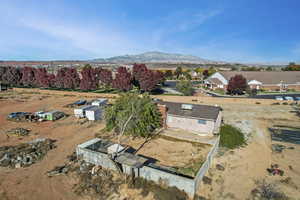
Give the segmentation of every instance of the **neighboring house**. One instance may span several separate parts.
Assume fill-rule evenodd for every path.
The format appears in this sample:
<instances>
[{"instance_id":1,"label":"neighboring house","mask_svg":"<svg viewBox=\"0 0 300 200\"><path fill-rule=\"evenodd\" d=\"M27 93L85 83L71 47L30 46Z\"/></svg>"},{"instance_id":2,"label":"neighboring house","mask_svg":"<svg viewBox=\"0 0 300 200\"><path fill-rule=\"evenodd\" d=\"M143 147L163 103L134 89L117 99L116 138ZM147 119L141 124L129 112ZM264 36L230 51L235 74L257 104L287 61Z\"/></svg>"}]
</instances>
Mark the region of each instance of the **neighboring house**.
<instances>
[{"instance_id":1,"label":"neighboring house","mask_svg":"<svg viewBox=\"0 0 300 200\"><path fill-rule=\"evenodd\" d=\"M225 71L223 72L217 72L213 74L204 81L209 88L214 89L221 88L225 90L227 89L228 83L231 77L233 77L236 75L241 75L247 79L248 84L251 89L263 89L267 90L280 91L290 89L292 89L300 91L300 71L269 71L271 72L265 71Z\"/></svg>"},{"instance_id":2,"label":"neighboring house","mask_svg":"<svg viewBox=\"0 0 300 200\"><path fill-rule=\"evenodd\" d=\"M219 133L220 125L221 127L222 115L221 108L217 106L213 106L192 104L186 104L171 102L160 101L156 101L159 109L162 114L164 128L177 128L193 132L199 135L204 136L212 136Z\"/></svg>"}]
</instances>

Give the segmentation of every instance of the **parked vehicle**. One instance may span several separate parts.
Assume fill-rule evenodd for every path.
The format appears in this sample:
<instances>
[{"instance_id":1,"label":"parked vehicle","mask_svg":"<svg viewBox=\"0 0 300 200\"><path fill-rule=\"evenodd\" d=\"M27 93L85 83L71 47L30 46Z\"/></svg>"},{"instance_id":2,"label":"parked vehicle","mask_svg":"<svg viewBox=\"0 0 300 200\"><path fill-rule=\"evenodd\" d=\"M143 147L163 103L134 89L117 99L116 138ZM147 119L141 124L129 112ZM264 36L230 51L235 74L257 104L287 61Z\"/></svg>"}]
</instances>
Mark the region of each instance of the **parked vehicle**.
<instances>
[{"instance_id":1,"label":"parked vehicle","mask_svg":"<svg viewBox=\"0 0 300 200\"><path fill-rule=\"evenodd\" d=\"M295 101L300 101L300 97L295 97Z\"/></svg>"},{"instance_id":2,"label":"parked vehicle","mask_svg":"<svg viewBox=\"0 0 300 200\"><path fill-rule=\"evenodd\" d=\"M275 99L278 100L283 101L285 99L281 96L275 96Z\"/></svg>"},{"instance_id":3,"label":"parked vehicle","mask_svg":"<svg viewBox=\"0 0 300 200\"><path fill-rule=\"evenodd\" d=\"M25 116L29 114L28 112L12 112L14 113L10 113L7 117L8 119L19 118Z\"/></svg>"},{"instance_id":4,"label":"parked vehicle","mask_svg":"<svg viewBox=\"0 0 300 200\"><path fill-rule=\"evenodd\" d=\"M294 98L290 96L285 96L285 98L284 96L285 100L292 101L294 100Z\"/></svg>"}]
</instances>

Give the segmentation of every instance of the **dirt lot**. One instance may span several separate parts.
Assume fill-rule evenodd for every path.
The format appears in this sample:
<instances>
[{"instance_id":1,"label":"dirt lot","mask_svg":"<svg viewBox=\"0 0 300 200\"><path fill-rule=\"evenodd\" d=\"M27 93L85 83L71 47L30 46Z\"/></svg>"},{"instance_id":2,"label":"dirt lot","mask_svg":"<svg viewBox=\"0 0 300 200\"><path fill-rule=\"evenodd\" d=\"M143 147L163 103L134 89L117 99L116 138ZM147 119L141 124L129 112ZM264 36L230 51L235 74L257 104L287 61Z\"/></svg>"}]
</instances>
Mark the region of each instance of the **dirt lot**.
<instances>
[{"instance_id":1,"label":"dirt lot","mask_svg":"<svg viewBox=\"0 0 300 200\"><path fill-rule=\"evenodd\" d=\"M0 146L17 144L41 137L46 137L57 140L57 148L50 151L42 161L27 168L13 169L0 168L0 199L20 200L49 199L89 199L77 196L71 191L75 180L64 176L60 176L49 179L44 173L65 162L66 156L72 153L77 145L91 138L103 128L103 124L85 123L81 124L72 116L73 110L63 106L76 100L87 97L91 98L107 96L103 94L77 93L31 90L25 90L26 94L19 90L9 95L5 93L0 93ZM294 149L287 149L280 153L272 153L270 134L266 129L279 124L299 126L300 119L294 115L290 105L271 105L275 100L259 100L260 104L256 104L257 100L226 99L206 97L184 97L160 96L166 100L193 103L203 103L213 105L217 104L223 107L224 121L239 127L248 134L248 145L238 150L222 152L215 161L225 166L225 171L217 170L214 165L209 173L213 181L211 185L202 185L199 194L209 199L247 199L255 185L254 180L263 179L274 183L289 196L295 199L300 196L300 190L294 186L300 186L300 145L284 144L288 146L294 146ZM5 118L8 113L18 111L35 112L33 111L57 109L72 115L67 118L54 122L31 123L27 122L21 123L7 121ZM172 154L178 156L181 150L192 156L195 150L187 143L183 143L183 148L179 151L172 142L164 139L158 139L159 143L162 142L164 148ZM19 127L32 130L30 135L22 138L14 137L8 137L3 133L10 129ZM285 173L283 177L277 176L269 176L265 170L273 163L277 163ZM137 190L125 190L123 192L135 199L144 199ZM153 143L145 144L146 148L156 148L157 144L154 139ZM170 160L164 164L168 165L181 164L178 160ZM281 183L280 180L290 176L292 183ZM164 156L150 151L149 156L156 156L162 160ZM136 148L141 142L133 142L129 144ZM140 154L147 154L141 150ZM150 195L145 199L152 199Z\"/></svg>"}]
</instances>

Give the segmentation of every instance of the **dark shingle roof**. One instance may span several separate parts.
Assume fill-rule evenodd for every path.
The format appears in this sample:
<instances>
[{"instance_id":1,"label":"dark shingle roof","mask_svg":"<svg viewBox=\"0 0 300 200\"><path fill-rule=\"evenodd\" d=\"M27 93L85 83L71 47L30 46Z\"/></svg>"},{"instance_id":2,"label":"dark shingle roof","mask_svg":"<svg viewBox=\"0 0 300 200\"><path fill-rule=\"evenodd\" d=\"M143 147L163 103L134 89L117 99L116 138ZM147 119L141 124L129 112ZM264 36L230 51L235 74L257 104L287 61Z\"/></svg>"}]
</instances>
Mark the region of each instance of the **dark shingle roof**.
<instances>
[{"instance_id":1,"label":"dark shingle roof","mask_svg":"<svg viewBox=\"0 0 300 200\"><path fill-rule=\"evenodd\" d=\"M166 105L167 109L167 113L171 115L175 115L180 116L197 118L204 119L216 120L221 110L221 108L216 106L203 105L195 104L188 104L193 106L191 110L182 109L181 105L186 103L167 102L165 101L157 101L157 103L162 105Z\"/></svg>"}]
</instances>

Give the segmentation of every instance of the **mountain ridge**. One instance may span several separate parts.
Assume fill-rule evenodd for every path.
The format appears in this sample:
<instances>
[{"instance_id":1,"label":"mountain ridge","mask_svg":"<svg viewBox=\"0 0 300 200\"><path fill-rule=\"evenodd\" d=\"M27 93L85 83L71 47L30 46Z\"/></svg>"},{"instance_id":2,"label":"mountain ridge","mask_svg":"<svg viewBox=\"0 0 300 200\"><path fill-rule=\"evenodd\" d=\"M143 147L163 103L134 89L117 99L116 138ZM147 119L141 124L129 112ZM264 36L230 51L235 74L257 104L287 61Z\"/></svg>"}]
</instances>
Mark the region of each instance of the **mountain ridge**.
<instances>
[{"instance_id":1,"label":"mountain ridge","mask_svg":"<svg viewBox=\"0 0 300 200\"><path fill-rule=\"evenodd\" d=\"M213 61L195 56L176 53L168 53L157 51L148 51L150 52L145 52L140 54L128 55L124 55L107 58L101 58L90 60L93 62L115 63L127 64L128 63L182 63L203 64L223 64L226 62Z\"/></svg>"}]
</instances>

